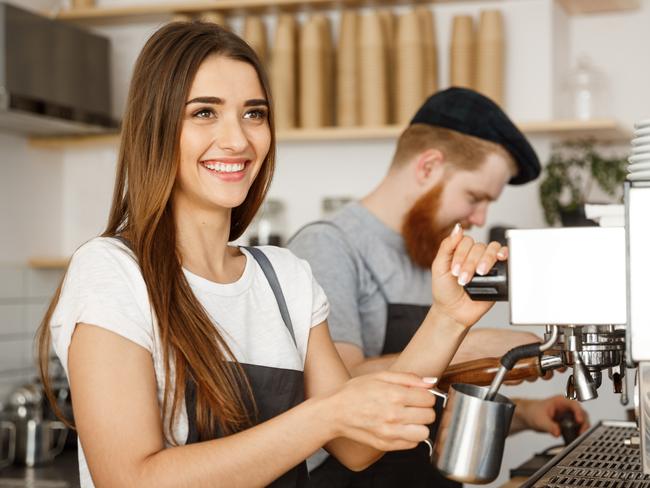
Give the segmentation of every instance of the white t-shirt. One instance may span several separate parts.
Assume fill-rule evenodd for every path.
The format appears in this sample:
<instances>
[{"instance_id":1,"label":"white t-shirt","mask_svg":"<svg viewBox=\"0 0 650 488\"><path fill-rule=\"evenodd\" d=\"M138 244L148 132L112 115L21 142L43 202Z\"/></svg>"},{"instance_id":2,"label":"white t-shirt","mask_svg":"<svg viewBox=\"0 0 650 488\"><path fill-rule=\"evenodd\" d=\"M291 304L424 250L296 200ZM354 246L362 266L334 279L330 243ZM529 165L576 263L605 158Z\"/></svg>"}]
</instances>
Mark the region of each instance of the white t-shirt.
<instances>
[{"instance_id":1,"label":"white t-shirt","mask_svg":"<svg viewBox=\"0 0 650 488\"><path fill-rule=\"evenodd\" d=\"M247 259L243 274L235 283L223 284L213 282L184 270L185 276L198 300L208 313L238 361L243 363L303 371L310 328L323 322L328 315L329 307L324 291L314 280L309 265L285 249L265 245L261 249L272 263L285 298L295 334L296 345L282 319L278 305L265 275L253 257L246 250L242 250ZM68 349L76 324L86 323L102 327L128 339L144 348L151 353L157 380L158 400L162 406L164 387L164 369L158 327L149 302L147 291L140 269L131 251L119 239L98 237L85 244L74 253L67 272L59 301L50 323L54 349L67 373ZM184 443L188 432L187 415L183 407L172 430L178 443ZM82 449L79 444L79 464L81 487L94 487Z\"/></svg>"}]
</instances>

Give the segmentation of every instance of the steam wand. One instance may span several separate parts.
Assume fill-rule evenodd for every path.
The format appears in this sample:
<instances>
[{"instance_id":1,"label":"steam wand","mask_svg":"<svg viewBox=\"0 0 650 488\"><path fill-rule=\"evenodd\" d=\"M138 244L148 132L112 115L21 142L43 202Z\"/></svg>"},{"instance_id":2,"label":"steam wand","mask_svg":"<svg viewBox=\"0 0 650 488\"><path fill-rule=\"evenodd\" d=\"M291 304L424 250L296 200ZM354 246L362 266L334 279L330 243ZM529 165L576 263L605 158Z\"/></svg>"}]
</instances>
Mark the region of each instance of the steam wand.
<instances>
[{"instance_id":1,"label":"steam wand","mask_svg":"<svg viewBox=\"0 0 650 488\"><path fill-rule=\"evenodd\" d=\"M501 365L494 378L488 390L485 395L484 399L490 401L494 399L508 371L512 369L519 360L524 358L538 356L549 349L554 346L558 338L558 326L551 326L551 334L548 340L542 344L538 343L524 345L513 348L504 355L501 360ZM561 362L553 362L553 366L557 367L561 366Z\"/></svg>"}]
</instances>

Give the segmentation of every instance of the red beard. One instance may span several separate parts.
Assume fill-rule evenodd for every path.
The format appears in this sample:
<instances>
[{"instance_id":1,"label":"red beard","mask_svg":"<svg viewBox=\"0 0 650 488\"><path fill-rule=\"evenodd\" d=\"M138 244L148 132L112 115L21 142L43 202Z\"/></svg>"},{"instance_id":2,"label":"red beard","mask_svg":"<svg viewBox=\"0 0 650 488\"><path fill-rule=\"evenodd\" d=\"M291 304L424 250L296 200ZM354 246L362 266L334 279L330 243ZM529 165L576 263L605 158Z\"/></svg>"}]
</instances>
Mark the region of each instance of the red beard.
<instances>
[{"instance_id":1,"label":"red beard","mask_svg":"<svg viewBox=\"0 0 650 488\"><path fill-rule=\"evenodd\" d=\"M416 201L405 217L402 228L402 234L407 252L414 263L423 268L430 268L442 241L452 230L453 224L444 226L439 224L436 219L439 210L444 184L441 182Z\"/></svg>"}]
</instances>

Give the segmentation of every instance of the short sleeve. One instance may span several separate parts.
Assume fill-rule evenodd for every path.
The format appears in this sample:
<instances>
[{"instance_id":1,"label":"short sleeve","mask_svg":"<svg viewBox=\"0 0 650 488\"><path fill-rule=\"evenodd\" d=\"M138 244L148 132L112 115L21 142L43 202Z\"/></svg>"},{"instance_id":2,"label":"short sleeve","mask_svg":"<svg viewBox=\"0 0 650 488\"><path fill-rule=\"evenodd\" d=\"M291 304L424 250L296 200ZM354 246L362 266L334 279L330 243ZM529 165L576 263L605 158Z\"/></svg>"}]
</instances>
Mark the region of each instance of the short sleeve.
<instances>
[{"instance_id":1,"label":"short sleeve","mask_svg":"<svg viewBox=\"0 0 650 488\"><path fill-rule=\"evenodd\" d=\"M362 328L358 305L359 293L357 267L351 250L338 229L329 224L312 224L302 230L292 238L288 246L291 251L309 263L315 279L326 295L330 305L330 311L328 321L330 333L333 341L351 343L363 349Z\"/></svg>"},{"instance_id":2,"label":"short sleeve","mask_svg":"<svg viewBox=\"0 0 650 488\"><path fill-rule=\"evenodd\" d=\"M125 338L152 352L154 347L153 324L146 287L138 265L130 251L112 238L96 238L79 248L72 257L63 285L59 300L50 322L55 351L67 372L67 354L73 332L78 323L85 323L101 327Z\"/></svg>"},{"instance_id":3,"label":"short sleeve","mask_svg":"<svg viewBox=\"0 0 650 488\"><path fill-rule=\"evenodd\" d=\"M311 327L317 326L327 319L330 311L330 307L328 299L323 289L314 277L308 262L303 260L304 265L307 269L311 280L312 298Z\"/></svg>"}]
</instances>

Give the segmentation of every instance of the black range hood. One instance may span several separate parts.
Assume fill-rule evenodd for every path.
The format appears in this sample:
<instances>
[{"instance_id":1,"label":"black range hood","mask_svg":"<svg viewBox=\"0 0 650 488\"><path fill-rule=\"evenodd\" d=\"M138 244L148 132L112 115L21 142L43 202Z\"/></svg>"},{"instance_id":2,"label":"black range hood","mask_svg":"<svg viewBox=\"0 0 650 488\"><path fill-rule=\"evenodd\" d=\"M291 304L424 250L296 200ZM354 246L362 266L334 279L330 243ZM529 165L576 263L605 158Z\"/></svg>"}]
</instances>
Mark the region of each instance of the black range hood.
<instances>
[{"instance_id":1,"label":"black range hood","mask_svg":"<svg viewBox=\"0 0 650 488\"><path fill-rule=\"evenodd\" d=\"M52 19L0 2L0 130L31 135L46 135L98 133L117 129L118 123L111 117L110 60L110 39L84 30L76 26Z\"/></svg>"}]
</instances>

